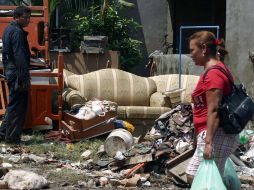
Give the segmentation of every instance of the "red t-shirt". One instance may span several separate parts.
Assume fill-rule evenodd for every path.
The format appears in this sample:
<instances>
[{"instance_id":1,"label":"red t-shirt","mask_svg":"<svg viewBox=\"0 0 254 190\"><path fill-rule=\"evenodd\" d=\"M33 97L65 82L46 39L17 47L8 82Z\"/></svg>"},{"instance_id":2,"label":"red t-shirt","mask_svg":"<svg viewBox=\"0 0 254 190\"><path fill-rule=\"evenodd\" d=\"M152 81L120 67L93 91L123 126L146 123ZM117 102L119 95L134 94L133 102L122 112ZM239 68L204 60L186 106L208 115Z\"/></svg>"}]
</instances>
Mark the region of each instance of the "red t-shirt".
<instances>
[{"instance_id":1,"label":"red t-shirt","mask_svg":"<svg viewBox=\"0 0 254 190\"><path fill-rule=\"evenodd\" d=\"M207 129L207 115L208 111L206 99L206 91L212 89L222 89L224 95L229 95L231 91L231 87L230 82L225 74L221 71L217 69L212 69L208 71L204 81L203 78L204 73L202 73L196 87L193 92L192 95L192 99L194 104L193 113L193 121L196 132L198 134L203 131ZM229 76L231 76L230 72L226 66L221 62L217 64L217 65L221 67L227 72L229 73Z\"/></svg>"}]
</instances>

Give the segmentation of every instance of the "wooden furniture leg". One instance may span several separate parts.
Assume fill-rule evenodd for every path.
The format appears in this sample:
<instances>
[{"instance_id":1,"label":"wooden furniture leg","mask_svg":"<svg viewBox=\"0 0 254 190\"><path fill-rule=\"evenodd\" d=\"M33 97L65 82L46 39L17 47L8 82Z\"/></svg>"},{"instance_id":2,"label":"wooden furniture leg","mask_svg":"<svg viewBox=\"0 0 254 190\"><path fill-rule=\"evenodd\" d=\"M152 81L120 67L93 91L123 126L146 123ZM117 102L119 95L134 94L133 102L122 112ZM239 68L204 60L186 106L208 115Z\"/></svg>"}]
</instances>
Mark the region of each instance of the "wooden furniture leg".
<instances>
[{"instance_id":1,"label":"wooden furniture leg","mask_svg":"<svg viewBox=\"0 0 254 190\"><path fill-rule=\"evenodd\" d=\"M0 116L4 115L4 114L6 110L6 105L7 107L9 97L8 96L8 87L6 82L4 78L0 78Z\"/></svg>"}]
</instances>

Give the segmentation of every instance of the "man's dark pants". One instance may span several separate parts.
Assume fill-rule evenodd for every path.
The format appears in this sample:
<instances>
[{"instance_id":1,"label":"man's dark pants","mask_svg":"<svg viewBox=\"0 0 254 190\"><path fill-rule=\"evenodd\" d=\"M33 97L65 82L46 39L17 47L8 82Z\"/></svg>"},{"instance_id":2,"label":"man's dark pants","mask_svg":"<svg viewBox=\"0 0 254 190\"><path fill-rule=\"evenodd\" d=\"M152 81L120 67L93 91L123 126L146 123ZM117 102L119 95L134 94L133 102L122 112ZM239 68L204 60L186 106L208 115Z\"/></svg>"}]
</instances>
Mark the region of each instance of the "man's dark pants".
<instances>
[{"instance_id":1,"label":"man's dark pants","mask_svg":"<svg viewBox=\"0 0 254 190\"><path fill-rule=\"evenodd\" d=\"M2 124L0 128L0 138L8 143L19 143L20 141L22 130L24 123L27 110L28 98L28 90L22 91L18 91L14 90L15 82L15 80L10 80L6 79L8 80L9 94L9 103L6 109L6 111Z\"/></svg>"}]
</instances>

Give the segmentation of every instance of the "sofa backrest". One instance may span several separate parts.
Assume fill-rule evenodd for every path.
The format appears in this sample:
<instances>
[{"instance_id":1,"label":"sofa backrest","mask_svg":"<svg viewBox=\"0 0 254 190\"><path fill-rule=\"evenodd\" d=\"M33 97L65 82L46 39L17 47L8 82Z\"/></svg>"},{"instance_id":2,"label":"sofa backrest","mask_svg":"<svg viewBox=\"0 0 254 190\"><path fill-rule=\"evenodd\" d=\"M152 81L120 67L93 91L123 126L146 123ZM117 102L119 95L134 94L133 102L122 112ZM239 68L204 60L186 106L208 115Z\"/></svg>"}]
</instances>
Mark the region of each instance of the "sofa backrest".
<instances>
[{"instance_id":1,"label":"sofa backrest","mask_svg":"<svg viewBox=\"0 0 254 190\"><path fill-rule=\"evenodd\" d=\"M167 75L160 75L152 77L149 77L149 78L154 80L156 84L157 88L157 91L162 93L166 91L168 91L179 88L179 75L177 74L169 74ZM181 102L191 102L191 94L195 87L199 79L199 76L191 75L181 75L181 88L185 89L181 92Z\"/></svg>"},{"instance_id":2,"label":"sofa backrest","mask_svg":"<svg viewBox=\"0 0 254 190\"><path fill-rule=\"evenodd\" d=\"M68 86L68 77L72 75L76 75L70 71L69 71L65 69L63 69L63 88L69 87ZM58 79L57 77L53 77L50 81L51 84L56 84L58 80ZM57 68L53 70L53 73L58 73L58 69Z\"/></svg>"},{"instance_id":3,"label":"sofa backrest","mask_svg":"<svg viewBox=\"0 0 254 190\"><path fill-rule=\"evenodd\" d=\"M151 79L145 77L141 77L118 69L104 69L81 75L73 75L68 77L68 83L69 87L81 92L82 96L88 100L95 98L108 100L116 102L121 106L149 106L150 102L150 97L152 93L156 92L156 86L155 82Z\"/></svg>"}]
</instances>

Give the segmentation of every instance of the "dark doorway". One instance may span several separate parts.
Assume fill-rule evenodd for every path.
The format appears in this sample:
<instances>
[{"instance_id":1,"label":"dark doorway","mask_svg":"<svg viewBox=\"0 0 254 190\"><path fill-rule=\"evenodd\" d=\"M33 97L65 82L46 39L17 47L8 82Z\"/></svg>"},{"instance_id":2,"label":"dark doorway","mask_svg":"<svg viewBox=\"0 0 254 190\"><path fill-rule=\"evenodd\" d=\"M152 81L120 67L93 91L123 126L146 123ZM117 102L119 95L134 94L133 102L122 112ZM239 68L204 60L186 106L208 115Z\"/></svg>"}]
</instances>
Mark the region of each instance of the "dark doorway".
<instances>
[{"instance_id":1,"label":"dark doorway","mask_svg":"<svg viewBox=\"0 0 254 190\"><path fill-rule=\"evenodd\" d=\"M168 0L171 15L173 32L173 53L178 53L179 51L178 46L179 48L179 32L180 26L195 26L199 25L204 26L211 26L216 25L220 26L220 34L219 38L225 38L225 33L226 11L226 0L172 0ZM188 53L188 40L189 36L200 29L191 29L183 32L182 53ZM215 33L216 33L216 30L212 29L206 29Z\"/></svg>"}]
</instances>

